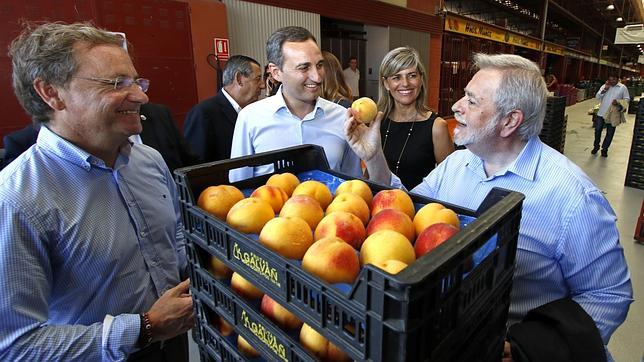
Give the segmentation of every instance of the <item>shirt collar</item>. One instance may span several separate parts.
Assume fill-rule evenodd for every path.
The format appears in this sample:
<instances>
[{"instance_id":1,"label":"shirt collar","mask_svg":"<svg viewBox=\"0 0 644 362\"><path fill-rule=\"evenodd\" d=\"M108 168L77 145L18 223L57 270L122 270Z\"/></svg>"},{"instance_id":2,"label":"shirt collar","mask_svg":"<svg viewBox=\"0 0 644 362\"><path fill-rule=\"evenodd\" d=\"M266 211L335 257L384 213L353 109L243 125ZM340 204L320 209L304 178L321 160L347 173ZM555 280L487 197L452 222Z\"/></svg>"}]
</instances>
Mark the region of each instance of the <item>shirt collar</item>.
<instances>
[{"instance_id":1,"label":"shirt collar","mask_svg":"<svg viewBox=\"0 0 644 362\"><path fill-rule=\"evenodd\" d=\"M282 91L282 86L280 86L278 90L274 96L266 98L265 101L268 102L268 109L272 115L282 110L292 115L285 102ZM325 101L320 97L318 97L313 111L306 116L302 121L310 120L319 116L318 112L322 112L320 116L324 116L324 108L321 104Z\"/></svg>"},{"instance_id":2,"label":"shirt collar","mask_svg":"<svg viewBox=\"0 0 644 362\"><path fill-rule=\"evenodd\" d=\"M46 124L43 124L39 132L37 140L38 146L73 164L78 166L89 172L92 166L107 168L103 160L98 158L63 138L49 129ZM116 161L114 169L127 165L133 142L128 138L121 146L119 150L119 156Z\"/></svg>"},{"instance_id":3,"label":"shirt collar","mask_svg":"<svg viewBox=\"0 0 644 362\"><path fill-rule=\"evenodd\" d=\"M227 99L233 107L238 114L241 110L242 109L236 101L230 95L224 88L221 88L221 90L223 93L223 94Z\"/></svg>"},{"instance_id":4,"label":"shirt collar","mask_svg":"<svg viewBox=\"0 0 644 362\"><path fill-rule=\"evenodd\" d=\"M469 169L485 178L493 179L494 177L501 176L509 172L533 182L543 146L543 144L538 137L532 137L526 144L516 159L504 170L500 171L496 174L486 178L482 159L476 155L470 152L469 159L466 164Z\"/></svg>"}]
</instances>

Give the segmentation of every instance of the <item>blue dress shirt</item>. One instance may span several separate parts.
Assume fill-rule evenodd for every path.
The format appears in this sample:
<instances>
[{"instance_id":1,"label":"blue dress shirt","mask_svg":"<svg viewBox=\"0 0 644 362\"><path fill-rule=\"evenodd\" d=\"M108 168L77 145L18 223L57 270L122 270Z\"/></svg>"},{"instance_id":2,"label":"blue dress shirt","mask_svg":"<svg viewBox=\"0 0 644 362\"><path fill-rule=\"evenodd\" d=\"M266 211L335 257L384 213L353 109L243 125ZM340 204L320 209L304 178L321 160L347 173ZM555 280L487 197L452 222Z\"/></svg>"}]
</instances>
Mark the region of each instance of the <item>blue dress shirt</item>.
<instances>
[{"instance_id":1,"label":"blue dress shirt","mask_svg":"<svg viewBox=\"0 0 644 362\"><path fill-rule=\"evenodd\" d=\"M616 225L616 215L606 199L589 178L574 164L564 156L546 145L536 137L530 140L515 161L503 170L489 177L485 173L483 161L468 150L457 151L446 159L415 188L413 192L476 210L493 186L521 192L525 195L519 234L516 266L510 308L510 323L519 322L528 311L551 301L570 296L593 318L606 345L613 331L625 320L632 298L632 287Z\"/></svg>"},{"instance_id":2,"label":"blue dress shirt","mask_svg":"<svg viewBox=\"0 0 644 362\"><path fill-rule=\"evenodd\" d=\"M301 119L290 112L285 102L280 88L275 95L253 103L243 108L239 114L235 127L231 150L231 158L249 155L304 144L315 144L323 147L330 166L334 170L356 177L362 177L362 172L359 157L354 153L346 141L344 133L344 124L347 113L346 108L322 98L318 97L313 111ZM272 164L254 168L249 167L231 170L229 176L231 182L240 180L268 173L273 171Z\"/></svg>"},{"instance_id":3,"label":"blue dress shirt","mask_svg":"<svg viewBox=\"0 0 644 362\"><path fill-rule=\"evenodd\" d=\"M148 146L126 142L122 147L113 169L106 166L104 162L73 145L43 126L35 144L0 173L0 212L3 222L0 231L0 360L50 361L55 360L124 360L134 350L139 333L140 321L138 314L148 310L163 292L179 283L186 273L185 245L175 184L160 154Z\"/></svg>"}]
</instances>

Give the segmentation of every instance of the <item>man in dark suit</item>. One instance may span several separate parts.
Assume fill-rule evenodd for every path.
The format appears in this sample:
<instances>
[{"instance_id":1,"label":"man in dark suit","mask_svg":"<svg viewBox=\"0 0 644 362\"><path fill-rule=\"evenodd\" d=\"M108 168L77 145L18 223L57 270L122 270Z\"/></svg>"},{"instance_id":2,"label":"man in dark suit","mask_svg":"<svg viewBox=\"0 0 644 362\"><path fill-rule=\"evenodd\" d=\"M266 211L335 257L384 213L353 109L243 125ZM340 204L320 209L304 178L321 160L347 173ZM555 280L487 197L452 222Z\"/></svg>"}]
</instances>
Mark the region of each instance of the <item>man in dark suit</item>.
<instances>
[{"instance_id":1,"label":"man in dark suit","mask_svg":"<svg viewBox=\"0 0 644 362\"><path fill-rule=\"evenodd\" d=\"M166 107L158 104L150 103L142 104L140 109L142 128L140 136L143 143L157 150L162 156L171 172L178 168L191 165L198 163L196 155L192 153L187 143L180 133L178 128L171 115L170 110Z\"/></svg>"},{"instance_id":2,"label":"man in dark suit","mask_svg":"<svg viewBox=\"0 0 644 362\"><path fill-rule=\"evenodd\" d=\"M187 115L184 125L184 135L191 148L197 155L200 162L208 162L230 158L230 152L235 125L239 111L247 105L256 101L265 85L263 81L261 67L257 61L249 57L241 55L235 55L228 60L223 72L223 87L216 96L207 99L194 106Z\"/></svg>"},{"instance_id":3,"label":"man in dark suit","mask_svg":"<svg viewBox=\"0 0 644 362\"><path fill-rule=\"evenodd\" d=\"M180 167L192 165L198 163L197 157L191 151L185 140L181 135L177 126L172 117L169 109L162 105L151 103L141 105L140 110L142 127L142 131L139 135L143 144L145 144L157 150L162 156L168 167L171 172ZM7 165L36 142L38 131L31 123L23 129L10 133L3 138L5 149L4 165Z\"/></svg>"},{"instance_id":4,"label":"man in dark suit","mask_svg":"<svg viewBox=\"0 0 644 362\"><path fill-rule=\"evenodd\" d=\"M3 143L5 151L3 166L7 165L32 145L35 143L38 135L38 129L32 123L23 128L8 134L3 137Z\"/></svg>"}]
</instances>

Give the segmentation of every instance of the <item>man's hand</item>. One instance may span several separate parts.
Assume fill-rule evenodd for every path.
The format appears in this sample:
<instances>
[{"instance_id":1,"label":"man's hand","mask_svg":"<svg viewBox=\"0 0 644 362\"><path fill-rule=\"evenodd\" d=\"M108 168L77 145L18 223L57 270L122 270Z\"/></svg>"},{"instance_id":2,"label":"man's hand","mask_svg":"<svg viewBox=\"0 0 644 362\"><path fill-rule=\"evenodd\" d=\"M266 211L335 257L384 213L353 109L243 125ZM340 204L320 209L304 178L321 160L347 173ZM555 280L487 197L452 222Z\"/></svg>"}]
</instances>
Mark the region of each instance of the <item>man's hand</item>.
<instances>
[{"instance_id":1,"label":"man's hand","mask_svg":"<svg viewBox=\"0 0 644 362\"><path fill-rule=\"evenodd\" d=\"M182 282L173 288L168 290L156 301L148 312L148 315L152 329L152 334L153 342L169 339L186 332L194 325L194 315L192 298L189 293L189 278Z\"/></svg>"},{"instance_id":2,"label":"man's hand","mask_svg":"<svg viewBox=\"0 0 644 362\"><path fill-rule=\"evenodd\" d=\"M380 126L383 116L383 112L378 112L374 121L368 126L361 122L356 118L357 112L350 108L347 111L347 118L345 122L345 136L350 146L357 156L366 162L372 159L374 155L376 155L381 148L380 137Z\"/></svg>"},{"instance_id":3,"label":"man's hand","mask_svg":"<svg viewBox=\"0 0 644 362\"><path fill-rule=\"evenodd\" d=\"M612 104L613 105L617 106L618 105L618 101L615 99L613 99Z\"/></svg>"},{"instance_id":4,"label":"man's hand","mask_svg":"<svg viewBox=\"0 0 644 362\"><path fill-rule=\"evenodd\" d=\"M511 346L509 342L507 341L505 341L504 346L502 362L512 362L513 360L511 354Z\"/></svg>"}]
</instances>

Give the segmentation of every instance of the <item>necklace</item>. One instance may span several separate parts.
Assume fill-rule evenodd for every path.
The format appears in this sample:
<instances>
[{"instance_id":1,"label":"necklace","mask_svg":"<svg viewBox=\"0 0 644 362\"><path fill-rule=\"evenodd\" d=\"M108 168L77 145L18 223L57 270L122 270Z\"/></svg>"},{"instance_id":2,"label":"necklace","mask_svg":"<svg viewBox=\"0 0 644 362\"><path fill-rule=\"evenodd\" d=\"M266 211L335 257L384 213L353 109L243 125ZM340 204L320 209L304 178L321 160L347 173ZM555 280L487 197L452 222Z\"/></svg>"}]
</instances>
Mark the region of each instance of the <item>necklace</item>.
<instances>
[{"instance_id":1,"label":"necklace","mask_svg":"<svg viewBox=\"0 0 644 362\"><path fill-rule=\"evenodd\" d=\"M394 174L398 174L400 163L402 157L413 130L418 112L416 112L412 118L411 118L406 122L412 122L408 132L404 143L396 162ZM390 117L389 120L385 134L385 138L383 144L383 153L386 147L392 121Z\"/></svg>"}]
</instances>

